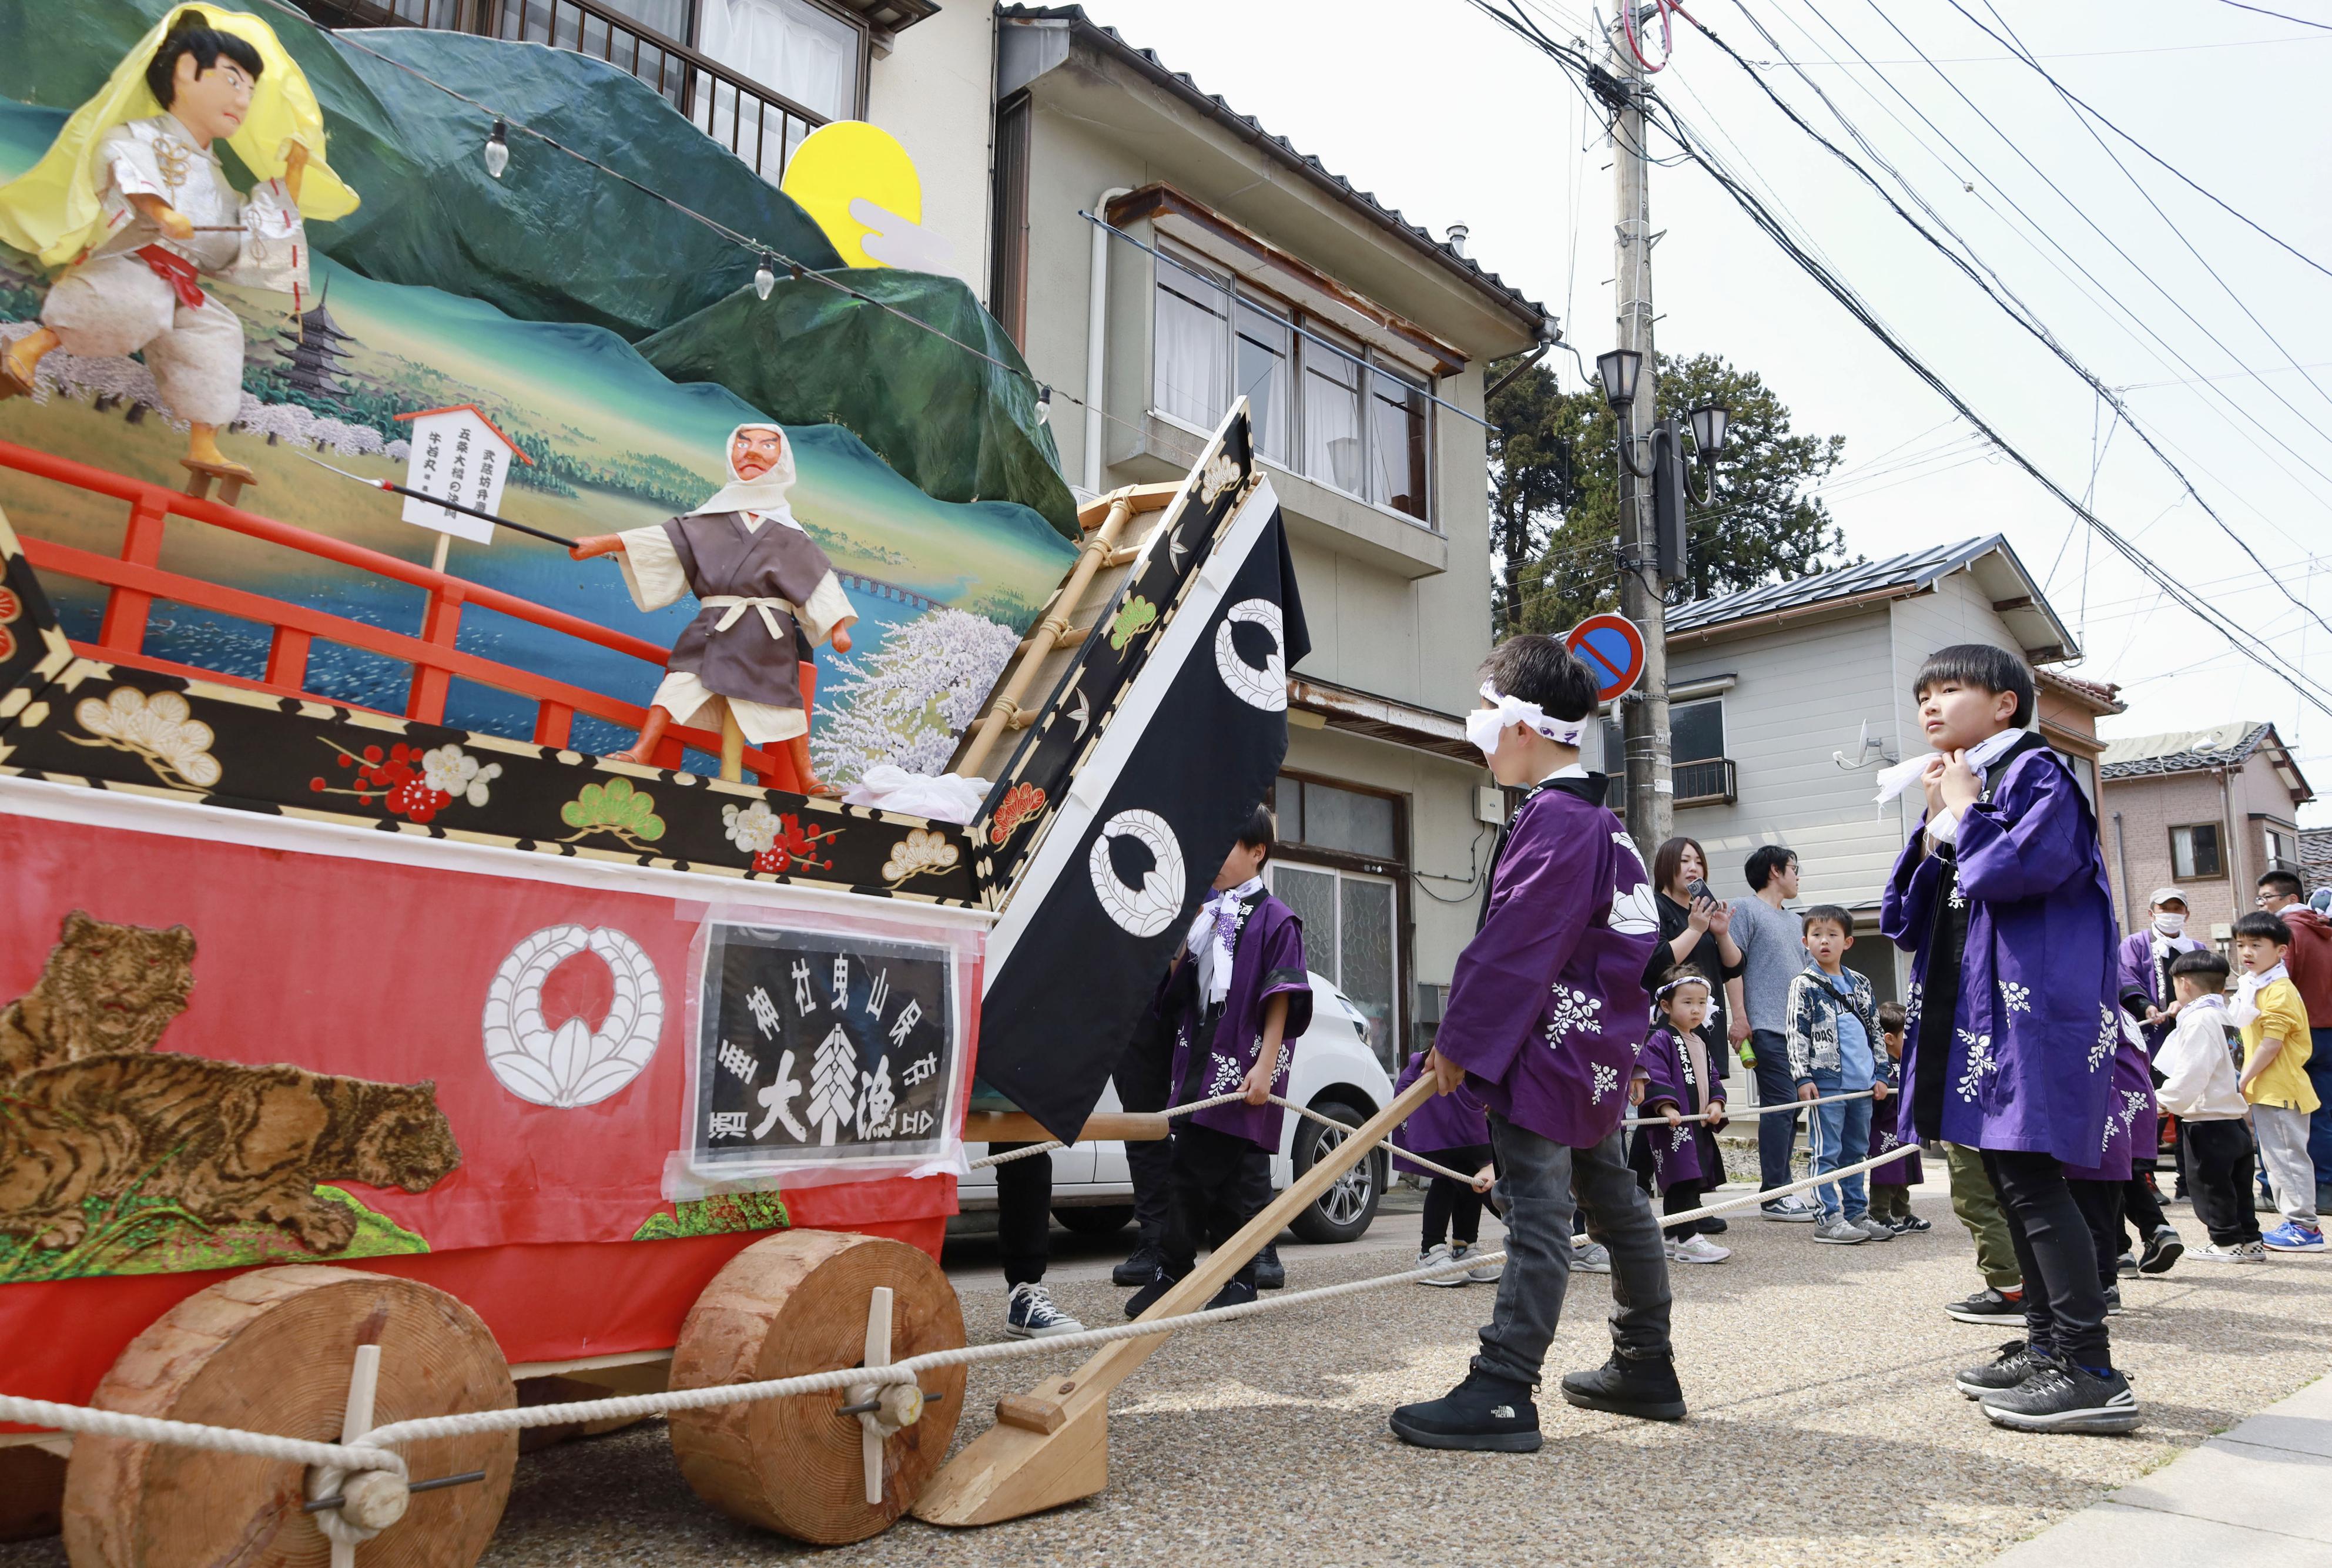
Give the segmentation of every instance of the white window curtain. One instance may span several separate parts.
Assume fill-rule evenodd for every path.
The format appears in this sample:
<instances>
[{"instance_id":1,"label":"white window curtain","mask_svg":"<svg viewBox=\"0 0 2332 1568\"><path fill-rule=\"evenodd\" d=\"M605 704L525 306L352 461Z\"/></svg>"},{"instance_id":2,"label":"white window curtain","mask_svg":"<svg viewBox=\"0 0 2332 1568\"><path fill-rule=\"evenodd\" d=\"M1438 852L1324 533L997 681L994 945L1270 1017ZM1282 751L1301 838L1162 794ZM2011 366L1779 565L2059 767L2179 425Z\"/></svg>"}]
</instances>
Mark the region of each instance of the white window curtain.
<instances>
[{"instance_id":1,"label":"white window curtain","mask_svg":"<svg viewBox=\"0 0 2332 1568\"><path fill-rule=\"evenodd\" d=\"M1161 262L1157 270L1154 379L1153 395L1158 410L1189 425L1210 430L1222 416L1229 346L1230 295L1208 276L1181 265Z\"/></svg>"},{"instance_id":2,"label":"white window curtain","mask_svg":"<svg viewBox=\"0 0 2332 1568\"><path fill-rule=\"evenodd\" d=\"M1362 495L1365 475L1362 456L1362 370L1355 359L1308 339L1302 346L1304 473L1351 495ZM1315 336L1324 336L1318 323L1307 320L1305 327Z\"/></svg>"},{"instance_id":3,"label":"white window curtain","mask_svg":"<svg viewBox=\"0 0 2332 1568\"><path fill-rule=\"evenodd\" d=\"M700 0L698 50L722 64L769 88L827 120L850 119L855 115L860 35L855 26L802 0Z\"/></svg>"}]
</instances>

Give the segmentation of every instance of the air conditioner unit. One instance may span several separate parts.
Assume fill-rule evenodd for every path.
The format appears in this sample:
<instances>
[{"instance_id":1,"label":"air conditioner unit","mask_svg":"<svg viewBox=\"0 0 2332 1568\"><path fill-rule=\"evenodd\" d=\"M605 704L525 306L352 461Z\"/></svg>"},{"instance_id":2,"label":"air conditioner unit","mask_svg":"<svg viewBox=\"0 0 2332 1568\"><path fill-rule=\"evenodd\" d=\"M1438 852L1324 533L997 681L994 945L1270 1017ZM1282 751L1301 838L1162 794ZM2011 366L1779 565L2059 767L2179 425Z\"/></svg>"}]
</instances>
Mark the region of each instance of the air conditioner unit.
<instances>
[{"instance_id":1,"label":"air conditioner unit","mask_svg":"<svg viewBox=\"0 0 2332 1568\"><path fill-rule=\"evenodd\" d=\"M1415 1005L1411 1020L1417 1025L1438 1026L1443 1019L1448 989L1446 985L1429 982L1417 982Z\"/></svg>"}]
</instances>

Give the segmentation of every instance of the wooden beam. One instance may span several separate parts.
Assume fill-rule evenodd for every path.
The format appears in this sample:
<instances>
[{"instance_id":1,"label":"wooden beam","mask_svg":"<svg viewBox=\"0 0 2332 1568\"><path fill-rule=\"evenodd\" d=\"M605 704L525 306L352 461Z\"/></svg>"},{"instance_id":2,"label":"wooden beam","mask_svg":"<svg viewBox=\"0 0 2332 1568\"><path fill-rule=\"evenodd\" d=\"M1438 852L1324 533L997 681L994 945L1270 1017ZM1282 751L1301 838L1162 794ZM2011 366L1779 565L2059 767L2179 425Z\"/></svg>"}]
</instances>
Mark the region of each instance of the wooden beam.
<instances>
[{"instance_id":1,"label":"wooden beam","mask_svg":"<svg viewBox=\"0 0 2332 1568\"><path fill-rule=\"evenodd\" d=\"M1169 1135L1170 1123L1162 1113L1096 1113L1087 1118L1075 1142L1100 1140L1161 1141ZM1052 1135L1034 1117L1019 1113L974 1112L967 1116L962 1140L968 1143L1032 1143L1050 1141Z\"/></svg>"},{"instance_id":2,"label":"wooden beam","mask_svg":"<svg viewBox=\"0 0 2332 1568\"><path fill-rule=\"evenodd\" d=\"M1106 1343L1073 1373L1046 1380L1026 1396L1008 1396L999 1404L999 1422L964 1448L934 1477L912 1510L921 1519L941 1525L963 1526L999 1523L1094 1495L1107 1483L1107 1405L1110 1393L1165 1342L1166 1334ZM1228 1241L1210 1255L1142 1315L1142 1321L1179 1316L1202 1308L1228 1280L1299 1213L1424 1104L1436 1089L1432 1076L1422 1077L1318 1162Z\"/></svg>"},{"instance_id":3,"label":"wooden beam","mask_svg":"<svg viewBox=\"0 0 2332 1568\"><path fill-rule=\"evenodd\" d=\"M1991 607L1997 613L2006 613L2032 607L2037 602L2032 596L2027 595L1993 602Z\"/></svg>"}]
</instances>

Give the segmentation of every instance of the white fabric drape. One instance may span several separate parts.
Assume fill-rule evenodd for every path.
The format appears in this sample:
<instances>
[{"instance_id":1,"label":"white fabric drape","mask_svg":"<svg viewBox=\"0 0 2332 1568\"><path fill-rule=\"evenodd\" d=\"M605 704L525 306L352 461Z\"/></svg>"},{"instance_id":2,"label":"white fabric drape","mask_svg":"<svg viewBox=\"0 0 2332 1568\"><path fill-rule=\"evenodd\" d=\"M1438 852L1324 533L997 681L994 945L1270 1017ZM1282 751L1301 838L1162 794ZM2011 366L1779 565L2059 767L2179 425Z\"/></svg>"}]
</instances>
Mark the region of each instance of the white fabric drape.
<instances>
[{"instance_id":1,"label":"white fabric drape","mask_svg":"<svg viewBox=\"0 0 2332 1568\"><path fill-rule=\"evenodd\" d=\"M851 25L798 0L701 0L698 47L702 53L828 120L848 119L855 115L858 34Z\"/></svg>"}]
</instances>

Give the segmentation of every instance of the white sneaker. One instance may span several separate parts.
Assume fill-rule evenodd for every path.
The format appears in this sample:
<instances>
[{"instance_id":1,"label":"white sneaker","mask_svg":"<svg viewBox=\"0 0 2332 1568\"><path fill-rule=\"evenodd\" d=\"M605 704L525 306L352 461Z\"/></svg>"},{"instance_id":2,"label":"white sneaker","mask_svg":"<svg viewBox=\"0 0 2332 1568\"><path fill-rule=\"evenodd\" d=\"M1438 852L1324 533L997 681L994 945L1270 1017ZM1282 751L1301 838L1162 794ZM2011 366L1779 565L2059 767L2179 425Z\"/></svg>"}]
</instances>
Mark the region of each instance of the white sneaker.
<instances>
[{"instance_id":1,"label":"white sneaker","mask_svg":"<svg viewBox=\"0 0 2332 1568\"><path fill-rule=\"evenodd\" d=\"M1451 1248L1445 1241L1421 1250L1418 1257L1416 1267L1424 1268L1448 1264L1455 1260ZM1464 1273L1453 1272L1419 1280L1419 1285L1440 1287L1462 1287L1467 1281Z\"/></svg>"},{"instance_id":2,"label":"white sneaker","mask_svg":"<svg viewBox=\"0 0 2332 1568\"><path fill-rule=\"evenodd\" d=\"M1669 1256L1678 1261L1694 1264L1716 1264L1725 1262L1732 1254L1730 1249L1713 1243L1706 1236L1696 1234L1681 1243L1672 1243Z\"/></svg>"},{"instance_id":3,"label":"white sneaker","mask_svg":"<svg viewBox=\"0 0 2332 1568\"><path fill-rule=\"evenodd\" d=\"M2262 1264L2267 1261L2266 1251L2262 1243L2254 1241L2226 1248L2211 1242L2186 1250L2184 1257L2193 1261L2241 1264Z\"/></svg>"},{"instance_id":4,"label":"white sneaker","mask_svg":"<svg viewBox=\"0 0 2332 1568\"><path fill-rule=\"evenodd\" d=\"M1496 1283L1503 1276L1503 1262L1477 1262L1464 1276L1465 1281L1476 1283ZM1485 1256L1485 1249L1477 1244L1467 1243L1457 1246L1450 1254L1453 1261L1477 1260Z\"/></svg>"}]
</instances>

